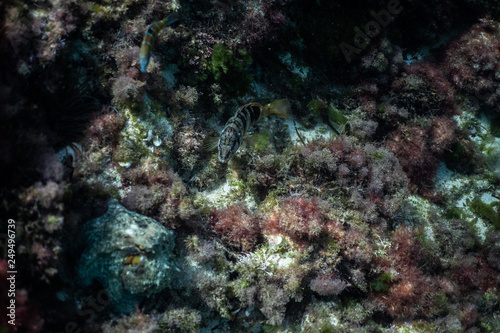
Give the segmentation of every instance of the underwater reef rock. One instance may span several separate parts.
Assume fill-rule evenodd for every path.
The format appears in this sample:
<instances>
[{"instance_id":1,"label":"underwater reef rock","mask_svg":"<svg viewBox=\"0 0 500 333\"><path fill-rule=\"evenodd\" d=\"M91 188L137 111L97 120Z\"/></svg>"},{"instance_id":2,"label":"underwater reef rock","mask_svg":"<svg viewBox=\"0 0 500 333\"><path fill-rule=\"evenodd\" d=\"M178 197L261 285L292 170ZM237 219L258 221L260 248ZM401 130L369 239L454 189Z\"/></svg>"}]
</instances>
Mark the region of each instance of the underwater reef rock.
<instances>
[{"instance_id":1,"label":"underwater reef rock","mask_svg":"<svg viewBox=\"0 0 500 333\"><path fill-rule=\"evenodd\" d=\"M175 268L173 261L174 233L153 219L128 210L113 199L109 203L109 207L106 214L98 218L88 221L84 227L83 238L86 246L81 258L78 269L78 274L82 284L88 286L96 279L105 287L116 309L121 312L129 312L133 310L135 302L139 302L142 298L158 292L169 286Z\"/></svg>"}]
</instances>

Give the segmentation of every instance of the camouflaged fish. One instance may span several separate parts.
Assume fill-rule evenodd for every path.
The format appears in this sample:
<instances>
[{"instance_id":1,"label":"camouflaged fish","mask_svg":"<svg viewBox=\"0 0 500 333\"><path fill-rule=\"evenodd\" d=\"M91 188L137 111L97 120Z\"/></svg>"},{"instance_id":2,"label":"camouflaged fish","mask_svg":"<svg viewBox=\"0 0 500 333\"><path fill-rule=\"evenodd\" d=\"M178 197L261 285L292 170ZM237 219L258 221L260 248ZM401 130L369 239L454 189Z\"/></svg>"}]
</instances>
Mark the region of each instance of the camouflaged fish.
<instances>
[{"instance_id":1,"label":"camouflaged fish","mask_svg":"<svg viewBox=\"0 0 500 333\"><path fill-rule=\"evenodd\" d=\"M145 72L150 60L154 42L160 30L165 26L171 25L179 19L179 15L176 11L162 20L154 23L149 26L146 32L143 40L141 45L140 54L140 61L141 71Z\"/></svg>"},{"instance_id":2,"label":"camouflaged fish","mask_svg":"<svg viewBox=\"0 0 500 333\"><path fill-rule=\"evenodd\" d=\"M250 127L255 124L258 120L269 115L274 115L288 118L290 107L290 102L286 99L281 99L263 106L258 103L250 103L243 106L238 110L234 116L229 119L221 133L219 138L218 149L218 158L220 162L227 163L241 145L244 136Z\"/></svg>"}]
</instances>

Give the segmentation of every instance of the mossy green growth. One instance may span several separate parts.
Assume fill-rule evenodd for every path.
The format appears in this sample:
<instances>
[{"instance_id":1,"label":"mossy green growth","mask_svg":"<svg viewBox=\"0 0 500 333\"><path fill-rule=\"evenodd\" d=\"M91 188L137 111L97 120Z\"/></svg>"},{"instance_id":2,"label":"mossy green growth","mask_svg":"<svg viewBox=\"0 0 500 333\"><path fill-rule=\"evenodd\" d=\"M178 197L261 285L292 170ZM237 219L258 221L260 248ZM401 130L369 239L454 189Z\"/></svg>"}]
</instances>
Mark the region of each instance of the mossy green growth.
<instances>
[{"instance_id":1,"label":"mossy green growth","mask_svg":"<svg viewBox=\"0 0 500 333\"><path fill-rule=\"evenodd\" d=\"M243 95L250 89L250 85L254 78L249 74L244 72L245 65L248 65L252 63L252 59L249 55L246 50L239 50L238 52L240 60L234 57L234 52L225 48L223 44L216 44L213 48L211 57L209 61L207 69L212 75L215 80L220 83L222 90L230 95L237 96Z\"/></svg>"},{"instance_id":2,"label":"mossy green growth","mask_svg":"<svg viewBox=\"0 0 500 333\"><path fill-rule=\"evenodd\" d=\"M227 49L221 44L216 44L213 49L209 65L209 69L213 75L216 80L219 80L232 69L239 71L243 70L242 63L235 63L233 57L233 51Z\"/></svg>"},{"instance_id":3,"label":"mossy green growth","mask_svg":"<svg viewBox=\"0 0 500 333\"><path fill-rule=\"evenodd\" d=\"M500 208L499 202L493 202L489 204L482 201L478 198L474 198L469 205L471 211L477 214L482 218L491 221L495 229L500 229Z\"/></svg>"},{"instance_id":4,"label":"mossy green growth","mask_svg":"<svg viewBox=\"0 0 500 333\"><path fill-rule=\"evenodd\" d=\"M325 243L326 247L327 250L329 254L336 255L341 251L342 247L340 243L334 238L332 237L328 237Z\"/></svg>"},{"instance_id":5,"label":"mossy green growth","mask_svg":"<svg viewBox=\"0 0 500 333\"><path fill-rule=\"evenodd\" d=\"M491 291L488 291L482 295L482 298L480 304L480 308L484 310L484 312L490 312L494 311L495 307L496 309L500 303L500 296L499 296L496 288Z\"/></svg>"},{"instance_id":6,"label":"mossy green growth","mask_svg":"<svg viewBox=\"0 0 500 333\"><path fill-rule=\"evenodd\" d=\"M434 296L434 300L433 305L429 310L431 315L434 316L445 316L449 311L450 310L448 306L448 297L443 293L441 293Z\"/></svg>"},{"instance_id":7,"label":"mossy green growth","mask_svg":"<svg viewBox=\"0 0 500 333\"><path fill-rule=\"evenodd\" d=\"M269 130L263 130L259 132L254 134L252 139L253 143L254 152L258 153L261 152L265 151L267 147L268 147L270 142L271 134Z\"/></svg>"},{"instance_id":8,"label":"mossy green growth","mask_svg":"<svg viewBox=\"0 0 500 333\"><path fill-rule=\"evenodd\" d=\"M446 218L451 219L462 219L464 215L464 210L458 207L450 207L446 212L445 214Z\"/></svg>"},{"instance_id":9,"label":"mossy green growth","mask_svg":"<svg viewBox=\"0 0 500 333\"><path fill-rule=\"evenodd\" d=\"M248 287L252 284L247 280L242 279L239 283L238 287L241 289L243 289Z\"/></svg>"},{"instance_id":10,"label":"mossy green growth","mask_svg":"<svg viewBox=\"0 0 500 333\"><path fill-rule=\"evenodd\" d=\"M500 117L496 117L496 118L491 119L490 124L490 133L495 137L500 138Z\"/></svg>"},{"instance_id":11,"label":"mossy green growth","mask_svg":"<svg viewBox=\"0 0 500 333\"><path fill-rule=\"evenodd\" d=\"M389 273L384 273L377 277L377 278L374 282L370 283L371 286L374 291L379 292L385 292L389 288L391 280L391 277Z\"/></svg>"},{"instance_id":12,"label":"mossy green growth","mask_svg":"<svg viewBox=\"0 0 500 333\"><path fill-rule=\"evenodd\" d=\"M139 161L142 157L147 156L149 152L148 152L146 148L131 141L127 140L122 140L113 153L113 159L118 162L134 162Z\"/></svg>"},{"instance_id":13,"label":"mossy green growth","mask_svg":"<svg viewBox=\"0 0 500 333\"><path fill-rule=\"evenodd\" d=\"M482 329L481 332L495 333L500 331L500 314L496 313L490 316L483 316L480 320L480 325Z\"/></svg>"}]
</instances>

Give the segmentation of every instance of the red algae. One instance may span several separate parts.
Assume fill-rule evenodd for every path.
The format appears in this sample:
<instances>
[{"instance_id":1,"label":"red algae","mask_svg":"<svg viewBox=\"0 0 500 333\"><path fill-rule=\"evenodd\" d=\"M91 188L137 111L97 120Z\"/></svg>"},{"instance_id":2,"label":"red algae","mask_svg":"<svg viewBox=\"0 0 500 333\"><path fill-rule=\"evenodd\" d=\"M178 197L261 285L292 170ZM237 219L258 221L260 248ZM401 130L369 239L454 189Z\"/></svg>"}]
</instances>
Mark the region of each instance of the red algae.
<instances>
[{"instance_id":1,"label":"red algae","mask_svg":"<svg viewBox=\"0 0 500 333\"><path fill-rule=\"evenodd\" d=\"M243 251L249 251L254 248L260 235L259 218L257 214L252 213L241 203L232 205L224 209L213 209L208 218L208 222L214 232L221 237L222 241L227 244Z\"/></svg>"},{"instance_id":2,"label":"red algae","mask_svg":"<svg viewBox=\"0 0 500 333\"><path fill-rule=\"evenodd\" d=\"M307 246L312 241L318 238L322 233L328 220L322 211L322 199L314 198L292 197L285 200L276 208L266 215L262 223L263 232L267 234L279 234L287 236L296 243L301 246Z\"/></svg>"}]
</instances>

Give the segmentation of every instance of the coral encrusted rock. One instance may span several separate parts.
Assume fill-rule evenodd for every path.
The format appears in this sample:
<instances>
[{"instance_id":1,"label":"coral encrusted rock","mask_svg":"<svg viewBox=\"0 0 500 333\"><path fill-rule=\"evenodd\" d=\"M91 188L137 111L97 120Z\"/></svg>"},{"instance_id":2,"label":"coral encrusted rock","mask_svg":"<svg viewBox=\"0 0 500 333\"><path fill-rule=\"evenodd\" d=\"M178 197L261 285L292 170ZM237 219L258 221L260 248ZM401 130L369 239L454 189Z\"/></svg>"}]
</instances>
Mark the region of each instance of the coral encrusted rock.
<instances>
[{"instance_id":1,"label":"coral encrusted rock","mask_svg":"<svg viewBox=\"0 0 500 333\"><path fill-rule=\"evenodd\" d=\"M106 214L98 218L88 221L84 226L83 239L85 246L78 268L78 274L83 285L90 285L95 279L101 283L107 291L115 308L122 312L128 312L134 310L134 304L142 299L169 287L175 269L173 249L175 244L173 232L169 230L153 219L128 210L119 204L117 200L111 200Z\"/></svg>"}]
</instances>

